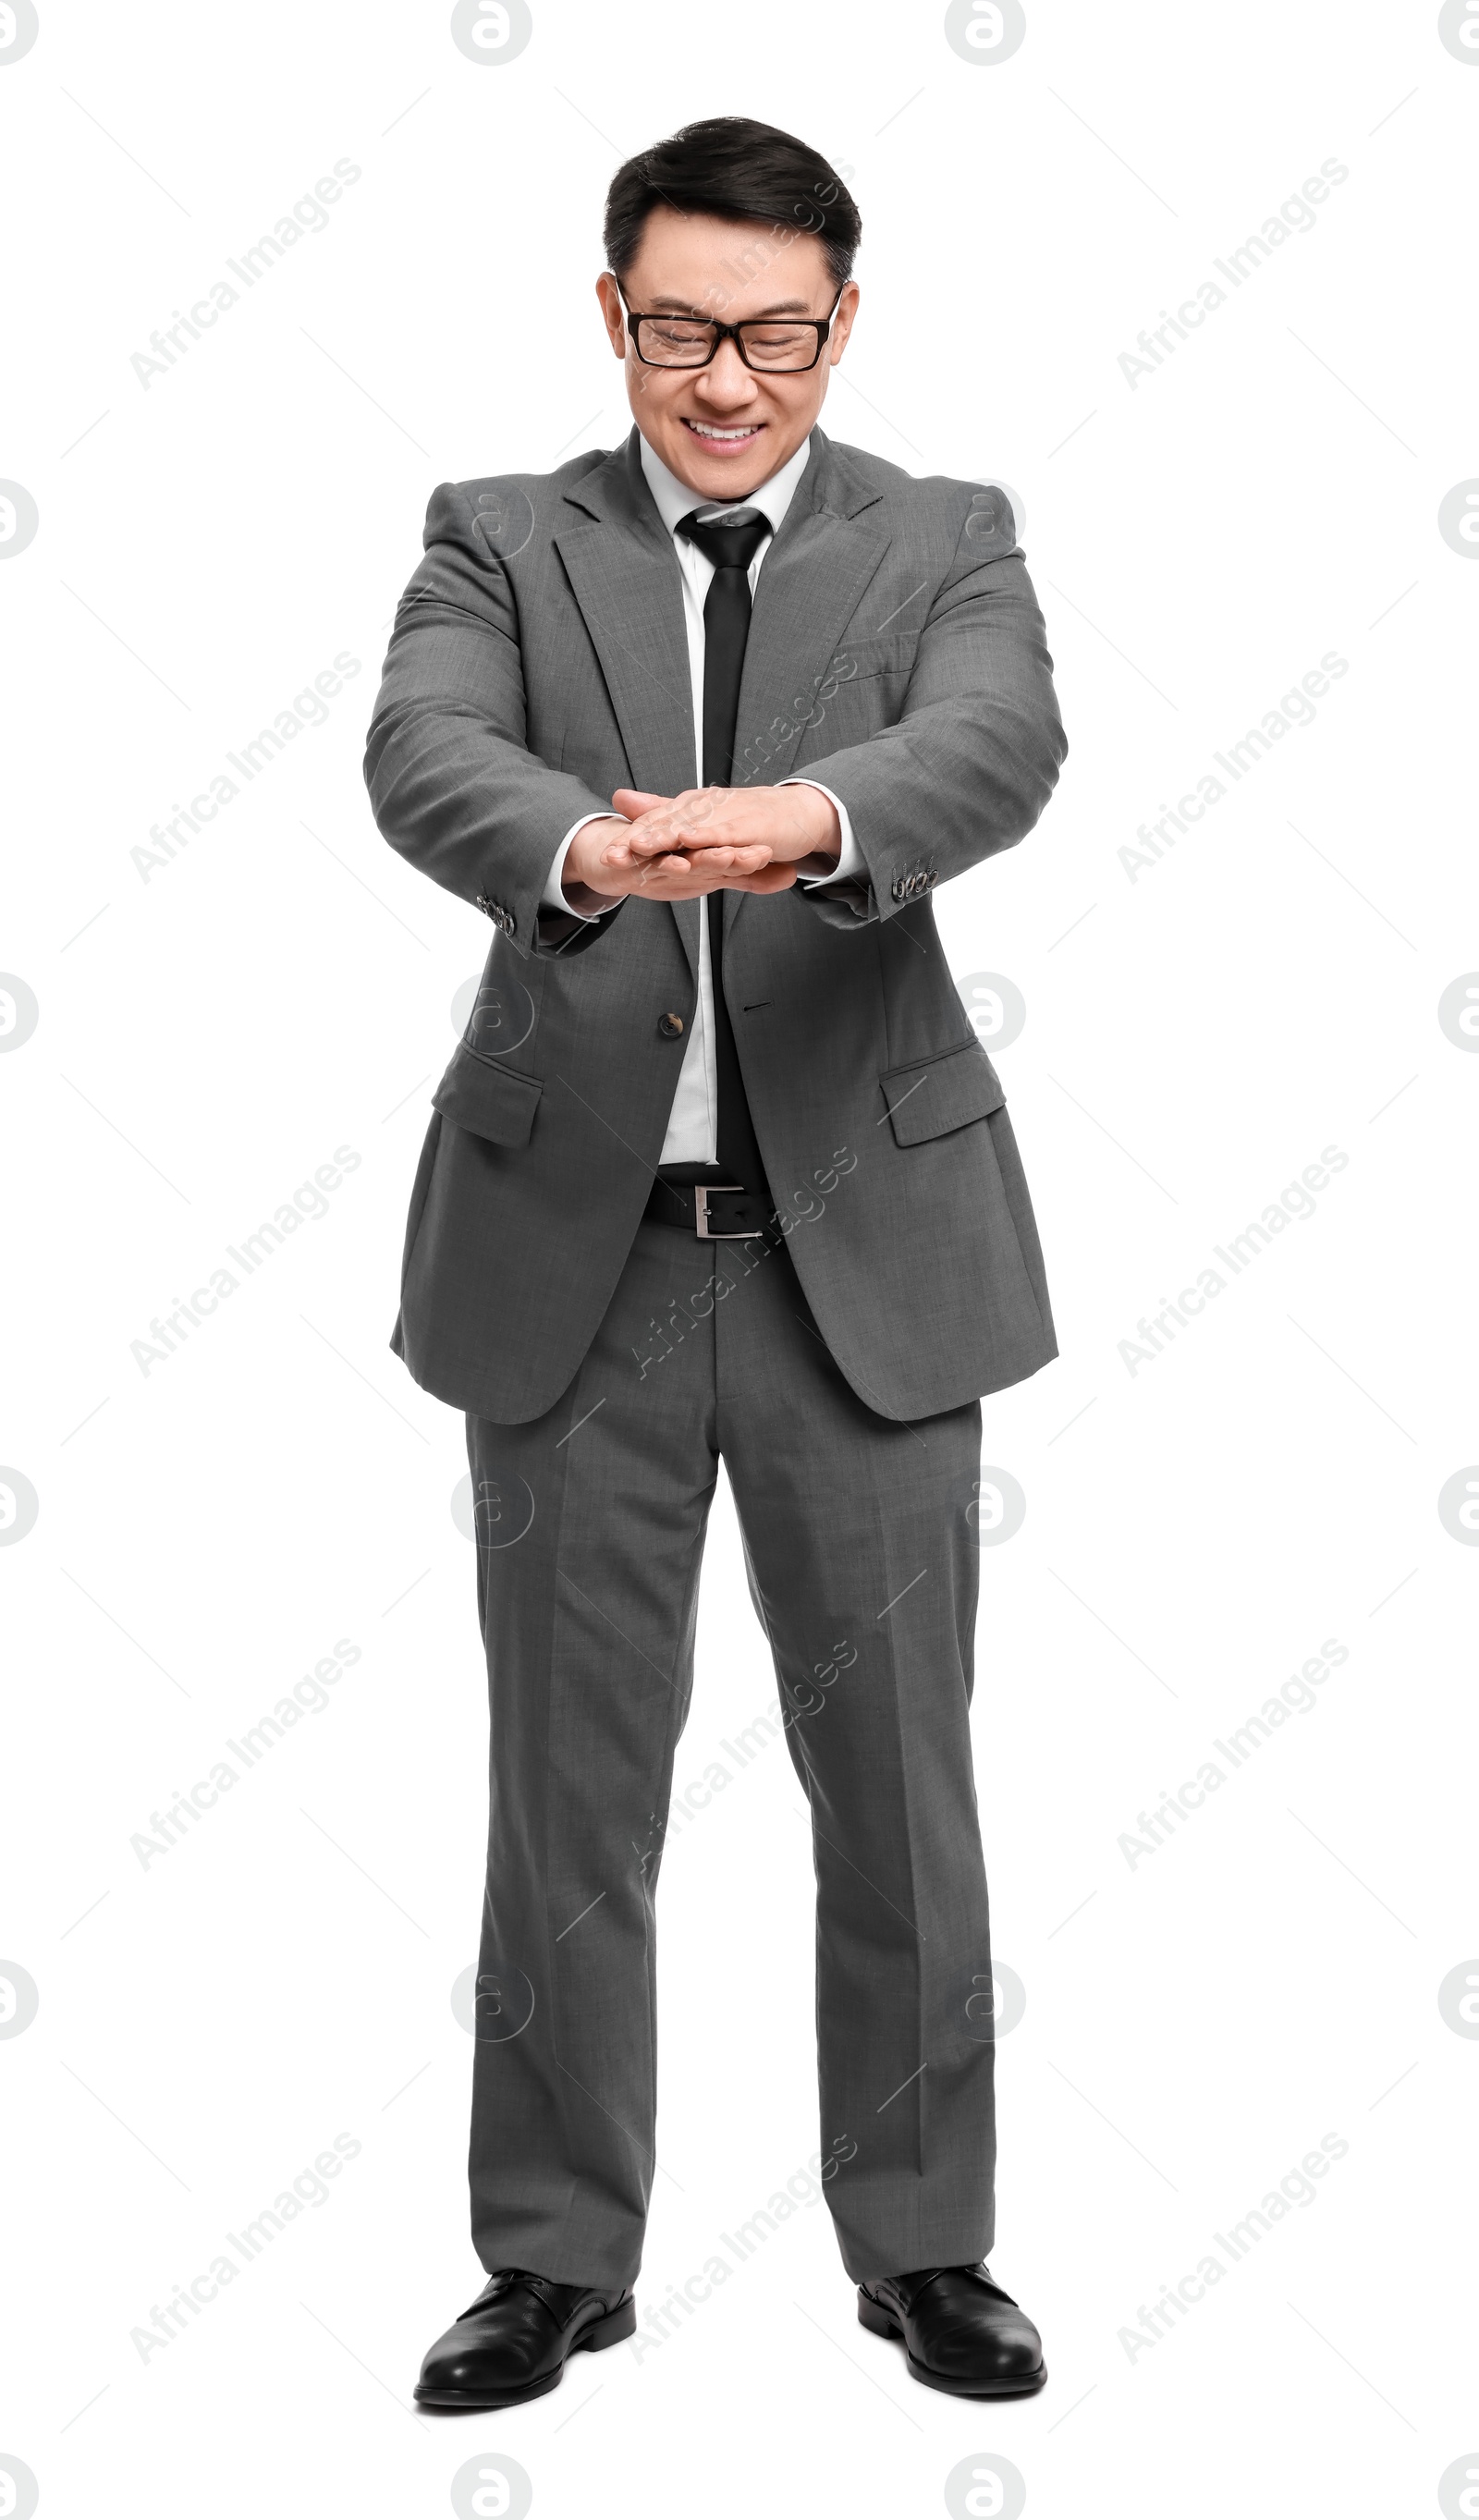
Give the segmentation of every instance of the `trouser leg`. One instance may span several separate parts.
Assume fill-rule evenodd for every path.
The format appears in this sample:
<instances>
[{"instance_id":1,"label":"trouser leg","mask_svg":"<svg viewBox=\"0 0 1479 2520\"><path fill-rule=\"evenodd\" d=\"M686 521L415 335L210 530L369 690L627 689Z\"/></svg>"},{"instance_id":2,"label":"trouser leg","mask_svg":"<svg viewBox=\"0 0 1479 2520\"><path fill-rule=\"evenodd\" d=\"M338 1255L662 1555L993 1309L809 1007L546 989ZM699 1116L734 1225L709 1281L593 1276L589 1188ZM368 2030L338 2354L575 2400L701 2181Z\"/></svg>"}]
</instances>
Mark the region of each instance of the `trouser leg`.
<instances>
[{"instance_id":1,"label":"trouser leg","mask_svg":"<svg viewBox=\"0 0 1479 2520\"><path fill-rule=\"evenodd\" d=\"M693 1275L689 1244L665 1227L643 1225L597 1338L572 1385L543 1419L514 1427L469 1418L479 1594L490 1691L490 1820L476 2004L471 2176L474 2244L486 2269L517 2264L565 2282L619 2285L635 2279L654 2165L654 1895L676 1746L691 1695L696 1587L713 1480L713 1320L691 1317L682 1337L652 1331Z\"/></svg>"},{"instance_id":2,"label":"trouser leg","mask_svg":"<svg viewBox=\"0 0 1479 2520\"><path fill-rule=\"evenodd\" d=\"M728 1245L734 1291L715 1310L717 1431L743 1532L753 1596L773 1648L791 1756L811 1807L817 1885L817 2017L825 2186L847 2272L859 2280L927 2265L974 2262L992 2246L995 2156L989 1922L968 1728L979 1554L968 1513L980 1465L978 1403L906 1427L872 1413L848 1386L821 1339L784 1249L743 1270L756 1245Z\"/></svg>"}]
</instances>

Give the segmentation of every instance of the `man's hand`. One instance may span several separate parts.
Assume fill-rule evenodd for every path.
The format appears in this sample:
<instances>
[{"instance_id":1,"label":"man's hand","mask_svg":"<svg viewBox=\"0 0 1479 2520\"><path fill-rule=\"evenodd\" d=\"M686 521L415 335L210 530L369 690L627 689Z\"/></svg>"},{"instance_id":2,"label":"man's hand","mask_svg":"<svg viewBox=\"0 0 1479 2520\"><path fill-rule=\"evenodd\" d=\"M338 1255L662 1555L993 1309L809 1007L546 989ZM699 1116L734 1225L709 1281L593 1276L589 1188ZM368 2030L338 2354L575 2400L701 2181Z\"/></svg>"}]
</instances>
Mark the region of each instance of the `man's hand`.
<instances>
[{"instance_id":1,"label":"man's hand","mask_svg":"<svg viewBox=\"0 0 1479 2520\"><path fill-rule=\"evenodd\" d=\"M613 795L613 817L584 825L567 851L562 881L570 907L589 915L627 895L669 901L696 899L722 887L767 893L790 887L799 873L824 873L836 863L841 830L835 809L820 789L799 785L783 788L695 788L670 799L648 791L618 789Z\"/></svg>"},{"instance_id":2,"label":"man's hand","mask_svg":"<svg viewBox=\"0 0 1479 2520\"><path fill-rule=\"evenodd\" d=\"M794 880L794 870L788 865L772 866L767 844L718 846L691 855L654 843L636 853L629 845L635 823L620 815L589 823L577 832L566 854L561 886L572 909L586 916L598 914L628 894L663 902L695 899L721 888L772 891L788 887ZM652 798L649 802L662 806L670 800Z\"/></svg>"},{"instance_id":3,"label":"man's hand","mask_svg":"<svg viewBox=\"0 0 1479 2520\"><path fill-rule=\"evenodd\" d=\"M836 809L820 788L800 783L782 787L703 788L668 799L642 791L617 789L612 805L630 821L623 842L632 859L658 860L681 853L698 870L712 854L764 847L769 868L822 875L837 864L842 834Z\"/></svg>"}]
</instances>

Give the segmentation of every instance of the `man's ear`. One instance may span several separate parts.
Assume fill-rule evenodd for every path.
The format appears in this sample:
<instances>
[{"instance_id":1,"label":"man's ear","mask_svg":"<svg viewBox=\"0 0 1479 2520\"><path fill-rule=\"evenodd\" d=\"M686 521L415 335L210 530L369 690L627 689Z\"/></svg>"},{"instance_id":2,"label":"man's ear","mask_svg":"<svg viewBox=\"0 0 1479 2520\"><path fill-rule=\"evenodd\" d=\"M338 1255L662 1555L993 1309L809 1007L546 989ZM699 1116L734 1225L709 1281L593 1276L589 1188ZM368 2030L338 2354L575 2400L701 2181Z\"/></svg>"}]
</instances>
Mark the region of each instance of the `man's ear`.
<instances>
[{"instance_id":1,"label":"man's ear","mask_svg":"<svg viewBox=\"0 0 1479 2520\"><path fill-rule=\"evenodd\" d=\"M860 292L857 283L848 282L840 297L829 345L829 365L836 365L846 345L859 305Z\"/></svg>"},{"instance_id":2,"label":"man's ear","mask_svg":"<svg viewBox=\"0 0 1479 2520\"><path fill-rule=\"evenodd\" d=\"M625 316L614 276L604 272L597 280L596 289L610 345L615 356L624 361L626 352Z\"/></svg>"}]
</instances>

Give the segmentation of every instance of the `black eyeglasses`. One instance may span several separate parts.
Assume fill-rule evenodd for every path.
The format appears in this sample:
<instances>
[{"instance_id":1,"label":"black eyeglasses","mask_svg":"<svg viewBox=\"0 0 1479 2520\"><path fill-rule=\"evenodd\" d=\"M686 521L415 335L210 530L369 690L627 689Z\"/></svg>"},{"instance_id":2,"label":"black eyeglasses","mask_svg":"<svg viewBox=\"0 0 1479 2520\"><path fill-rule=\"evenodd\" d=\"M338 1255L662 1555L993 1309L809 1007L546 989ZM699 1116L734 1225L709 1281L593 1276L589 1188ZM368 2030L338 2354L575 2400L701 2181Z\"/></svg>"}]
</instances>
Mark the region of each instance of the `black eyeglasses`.
<instances>
[{"instance_id":1,"label":"black eyeglasses","mask_svg":"<svg viewBox=\"0 0 1479 2520\"><path fill-rule=\"evenodd\" d=\"M633 314L617 283L632 344L640 363L661 368L699 369L711 363L723 339L733 339L742 362L753 371L796 373L814 369L829 338L841 289L827 319L799 319L788 316L747 320L736 326L678 314Z\"/></svg>"}]
</instances>

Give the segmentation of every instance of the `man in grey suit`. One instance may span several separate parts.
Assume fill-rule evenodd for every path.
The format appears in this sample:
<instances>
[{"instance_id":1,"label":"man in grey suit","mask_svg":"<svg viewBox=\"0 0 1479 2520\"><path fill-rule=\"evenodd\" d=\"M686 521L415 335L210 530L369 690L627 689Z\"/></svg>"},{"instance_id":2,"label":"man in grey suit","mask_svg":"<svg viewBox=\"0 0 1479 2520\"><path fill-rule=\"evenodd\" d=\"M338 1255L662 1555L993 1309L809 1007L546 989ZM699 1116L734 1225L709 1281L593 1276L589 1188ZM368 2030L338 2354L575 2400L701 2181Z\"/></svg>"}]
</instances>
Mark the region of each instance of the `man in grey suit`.
<instances>
[{"instance_id":1,"label":"man in grey suit","mask_svg":"<svg viewBox=\"0 0 1479 2520\"><path fill-rule=\"evenodd\" d=\"M967 1729L978 1571L979 1397L1029 1375L1056 1354L1040 1246L1000 1081L964 1015L935 930L929 893L1034 827L1064 758L1043 624L1004 495L941 476L922 480L825 437L816 419L856 312L857 207L825 158L770 126L730 118L695 125L624 165L610 187L599 300L637 424L625 445L536 474L441 486L389 646L365 765L378 825L393 846L495 925L473 1013L439 1087L412 1195L393 1345L421 1385L466 1412L491 1709L490 1822L476 2007L471 2171L473 2239L490 2283L426 2356L417 2399L442 2408L509 2406L556 2386L569 2352L630 2336L654 2151L654 1895L676 1745L689 1709L699 1556L722 1456L815 1840L822 2178L863 2324L905 2343L916 2379L964 2396L1027 2394L1046 2377L1038 2330L990 2276L994 2154L988 1911ZM567 319L541 307L521 315L537 356L559 356Z\"/></svg>"}]
</instances>

